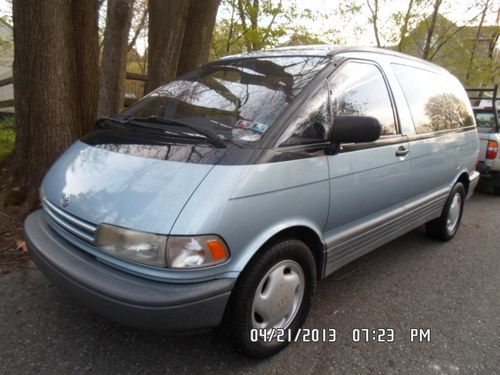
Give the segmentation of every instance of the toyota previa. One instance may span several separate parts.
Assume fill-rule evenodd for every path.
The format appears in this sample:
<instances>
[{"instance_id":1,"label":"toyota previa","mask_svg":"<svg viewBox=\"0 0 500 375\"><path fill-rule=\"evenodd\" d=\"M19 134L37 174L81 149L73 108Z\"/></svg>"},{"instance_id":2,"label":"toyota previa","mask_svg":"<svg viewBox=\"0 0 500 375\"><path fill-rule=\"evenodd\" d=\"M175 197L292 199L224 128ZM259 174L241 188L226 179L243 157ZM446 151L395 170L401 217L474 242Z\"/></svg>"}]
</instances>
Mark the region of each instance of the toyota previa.
<instances>
[{"instance_id":1,"label":"toyota previa","mask_svg":"<svg viewBox=\"0 0 500 375\"><path fill-rule=\"evenodd\" d=\"M99 119L94 130L73 144L48 171L41 186L42 209L30 215L25 222L26 237L35 263L56 284L82 304L112 320L138 328L170 332L194 332L222 325L241 352L252 357L266 357L284 348L289 340L277 340L278 333L288 338L302 326L310 308L317 282L351 261L425 223L427 234L440 241L450 240L459 228L465 202L477 184L478 135L468 97L458 80L445 69L416 58L380 49L313 46L260 51L216 60L161 87L116 116ZM275 332L269 341L266 332Z\"/></svg>"}]
</instances>

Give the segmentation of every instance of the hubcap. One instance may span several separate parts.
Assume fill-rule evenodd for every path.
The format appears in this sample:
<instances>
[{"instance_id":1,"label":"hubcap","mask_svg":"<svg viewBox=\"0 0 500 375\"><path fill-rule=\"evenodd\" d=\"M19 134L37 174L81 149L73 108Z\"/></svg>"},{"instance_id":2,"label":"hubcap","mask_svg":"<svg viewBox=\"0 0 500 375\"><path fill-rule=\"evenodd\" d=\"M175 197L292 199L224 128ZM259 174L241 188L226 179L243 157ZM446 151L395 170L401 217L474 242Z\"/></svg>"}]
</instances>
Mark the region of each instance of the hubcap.
<instances>
[{"instance_id":1,"label":"hubcap","mask_svg":"<svg viewBox=\"0 0 500 375\"><path fill-rule=\"evenodd\" d=\"M447 228L448 232L452 233L455 229L458 223L459 218L461 209L461 196L459 193L455 193L452 200L449 210L447 220Z\"/></svg>"},{"instance_id":2,"label":"hubcap","mask_svg":"<svg viewBox=\"0 0 500 375\"><path fill-rule=\"evenodd\" d=\"M280 328L285 329L291 323L300 307L304 293L305 280L303 271L299 264L291 260L286 260L278 263L269 270L260 282L255 294L252 307L252 322L253 328Z\"/></svg>"}]
</instances>

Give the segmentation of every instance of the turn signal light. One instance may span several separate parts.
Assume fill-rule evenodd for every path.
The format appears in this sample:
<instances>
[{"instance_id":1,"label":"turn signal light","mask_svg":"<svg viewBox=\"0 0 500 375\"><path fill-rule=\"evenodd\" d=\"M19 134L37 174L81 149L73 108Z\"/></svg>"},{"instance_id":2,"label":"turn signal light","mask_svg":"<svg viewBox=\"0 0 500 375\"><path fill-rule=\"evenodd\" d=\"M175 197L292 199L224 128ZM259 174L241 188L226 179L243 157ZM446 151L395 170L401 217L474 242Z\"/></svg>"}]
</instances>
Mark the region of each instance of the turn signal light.
<instances>
[{"instance_id":1,"label":"turn signal light","mask_svg":"<svg viewBox=\"0 0 500 375\"><path fill-rule=\"evenodd\" d=\"M212 240L207 243L208 246L211 251L213 259L218 260L222 260L228 258L229 256L226 246L219 240Z\"/></svg>"},{"instance_id":2,"label":"turn signal light","mask_svg":"<svg viewBox=\"0 0 500 375\"><path fill-rule=\"evenodd\" d=\"M495 141L490 140L489 142L488 140L486 155L486 159L495 159L497 158L498 150L498 143Z\"/></svg>"}]
</instances>

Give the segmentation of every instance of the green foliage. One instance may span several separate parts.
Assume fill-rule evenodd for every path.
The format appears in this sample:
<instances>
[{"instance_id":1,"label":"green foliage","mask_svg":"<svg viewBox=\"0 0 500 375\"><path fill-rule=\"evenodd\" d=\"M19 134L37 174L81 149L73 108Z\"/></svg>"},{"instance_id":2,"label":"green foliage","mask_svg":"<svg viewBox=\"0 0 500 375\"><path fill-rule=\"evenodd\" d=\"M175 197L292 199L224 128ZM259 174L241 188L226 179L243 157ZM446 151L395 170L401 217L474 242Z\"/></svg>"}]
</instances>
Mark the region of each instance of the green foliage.
<instances>
[{"instance_id":1,"label":"green foliage","mask_svg":"<svg viewBox=\"0 0 500 375\"><path fill-rule=\"evenodd\" d=\"M12 33L9 38L9 36L8 35L7 39L0 37L0 66L9 67L12 65L13 57L13 44ZM9 24L8 20L4 17L0 17L2 22Z\"/></svg>"},{"instance_id":2,"label":"green foliage","mask_svg":"<svg viewBox=\"0 0 500 375\"><path fill-rule=\"evenodd\" d=\"M15 120L13 116L7 116L0 118L0 160L11 153L14 147L15 135L15 129L14 124Z\"/></svg>"},{"instance_id":3,"label":"green foliage","mask_svg":"<svg viewBox=\"0 0 500 375\"><path fill-rule=\"evenodd\" d=\"M299 26L293 30L293 33L285 44L287 46L311 45L320 44L325 44L325 41L321 39L318 35L310 33L305 27Z\"/></svg>"},{"instance_id":4,"label":"green foliage","mask_svg":"<svg viewBox=\"0 0 500 375\"><path fill-rule=\"evenodd\" d=\"M437 21L429 58L432 62L442 66L458 77L465 86L478 87L490 87L499 82L500 76L500 62L493 60L490 41L500 30L499 26L486 26L482 28L480 41L475 54L470 72L467 79L468 64L478 27L464 26L458 26L439 14ZM410 35L405 38L403 52L421 57L427 30L427 23L423 20L411 31Z\"/></svg>"},{"instance_id":5,"label":"green foliage","mask_svg":"<svg viewBox=\"0 0 500 375\"><path fill-rule=\"evenodd\" d=\"M311 11L298 14L294 1L260 0L223 0L219 8L226 16L216 24L212 38L211 53L211 60L227 55L262 49L279 45L283 37L290 34L294 20L301 17L311 17Z\"/></svg>"}]
</instances>

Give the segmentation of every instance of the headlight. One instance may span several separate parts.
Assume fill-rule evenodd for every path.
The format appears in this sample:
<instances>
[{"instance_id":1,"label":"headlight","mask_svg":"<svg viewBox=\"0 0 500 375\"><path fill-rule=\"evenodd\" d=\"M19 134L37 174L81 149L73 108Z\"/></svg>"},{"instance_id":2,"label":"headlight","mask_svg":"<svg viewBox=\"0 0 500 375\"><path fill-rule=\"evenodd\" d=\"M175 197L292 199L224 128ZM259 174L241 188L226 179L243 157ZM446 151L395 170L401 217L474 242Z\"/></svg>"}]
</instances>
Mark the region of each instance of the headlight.
<instances>
[{"instance_id":1,"label":"headlight","mask_svg":"<svg viewBox=\"0 0 500 375\"><path fill-rule=\"evenodd\" d=\"M95 240L95 245L102 250L126 259L158 267L181 268L197 268L210 266L222 263L229 259L229 252L223 240L216 235L192 236L165 236L132 230L107 224L100 224L97 230Z\"/></svg>"},{"instance_id":2,"label":"headlight","mask_svg":"<svg viewBox=\"0 0 500 375\"><path fill-rule=\"evenodd\" d=\"M102 224L98 226L95 238L95 245L105 251L126 259L150 265L162 267L166 266L165 253L166 242L167 238L164 236L131 230L124 228L106 224Z\"/></svg>"}]
</instances>

